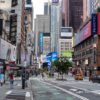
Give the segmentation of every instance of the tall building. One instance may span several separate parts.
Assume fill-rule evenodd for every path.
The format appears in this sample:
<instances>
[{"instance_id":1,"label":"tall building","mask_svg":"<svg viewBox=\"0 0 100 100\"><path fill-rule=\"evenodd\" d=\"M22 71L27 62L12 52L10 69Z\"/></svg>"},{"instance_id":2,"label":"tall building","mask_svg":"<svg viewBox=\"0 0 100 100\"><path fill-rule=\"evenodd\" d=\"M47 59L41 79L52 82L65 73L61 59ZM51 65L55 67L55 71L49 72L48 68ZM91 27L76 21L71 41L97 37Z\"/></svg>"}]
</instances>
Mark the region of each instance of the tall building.
<instances>
[{"instance_id":1,"label":"tall building","mask_svg":"<svg viewBox=\"0 0 100 100\"><path fill-rule=\"evenodd\" d=\"M17 33L16 37L17 37L16 43L17 53L17 64L23 64L25 60L25 31L24 26L26 25L24 25L25 11L25 0L20 0L22 1L18 0L18 5L17 6L12 8L14 11L15 9L15 11L17 15Z\"/></svg>"},{"instance_id":2,"label":"tall building","mask_svg":"<svg viewBox=\"0 0 100 100\"><path fill-rule=\"evenodd\" d=\"M78 32L77 31L82 23L83 21L83 0L63 0L62 3L62 13L63 11L62 18L62 22L63 26L68 27L73 27L74 32Z\"/></svg>"},{"instance_id":3,"label":"tall building","mask_svg":"<svg viewBox=\"0 0 100 100\"><path fill-rule=\"evenodd\" d=\"M26 11L25 16L25 35L26 33L25 40L26 38L25 42L26 40L25 46L26 44L26 50L27 54L26 59L28 65L31 65L32 63L32 53L31 49L32 51L32 47L33 45L32 44L33 40L32 42L33 36L33 8L31 0L26 0L25 5L25 13Z\"/></svg>"},{"instance_id":4,"label":"tall building","mask_svg":"<svg viewBox=\"0 0 100 100\"><path fill-rule=\"evenodd\" d=\"M69 26L70 20L70 13L69 4L69 0L62 0L62 26L65 27L63 26L68 27Z\"/></svg>"},{"instance_id":5,"label":"tall building","mask_svg":"<svg viewBox=\"0 0 100 100\"><path fill-rule=\"evenodd\" d=\"M89 17L90 19L91 14L90 13L91 6L90 8L90 1L92 0L83 0L83 22L85 22Z\"/></svg>"},{"instance_id":6,"label":"tall building","mask_svg":"<svg viewBox=\"0 0 100 100\"><path fill-rule=\"evenodd\" d=\"M78 32L77 31L82 23L83 21L83 17L82 19L83 15L83 0L71 0L69 1L70 5L70 13L71 11L70 16L71 19L70 26L73 27L74 32Z\"/></svg>"},{"instance_id":7,"label":"tall building","mask_svg":"<svg viewBox=\"0 0 100 100\"><path fill-rule=\"evenodd\" d=\"M60 19L61 15L60 17L61 8L61 4L57 1L59 0L55 0L58 2L53 2L51 5L51 51L54 52L52 51L58 52L58 42L60 30L61 23Z\"/></svg>"},{"instance_id":8,"label":"tall building","mask_svg":"<svg viewBox=\"0 0 100 100\"><path fill-rule=\"evenodd\" d=\"M72 27L61 27L61 31L59 41L59 57L63 57L72 58L71 55L72 57L72 37L73 31Z\"/></svg>"},{"instance_id":9,"label":"tall building","mask_svg":"<svg viewBox=\"0 0 100 100\"><path fill-rule=\"evenodd\" d=\"M4 73L5 75L5 70L7 69L5 65L7 61L8 64L10 64L10 62L14 62L15 64L16 60L16 37L17 31L16 32L17 28L17 17L15 12L12 13L12 12L11 8L14 7L18 6L17 5L17 0L16 1L12 0L4 0L0 1L0 64L3 66L0 68L0 72ZM14 38L15 40L13 40Z\"/></svg>"},{"instance_id":10,"label":"tall building","mask_svg":"<svg viewBox=\"0 0 100 100\"><path fill-rule=\"evenodd\" d=\"M49 37L50 35L50 16L48 15L38 15L36 16L35 25L35 54L36 56L40 56L40 54L46 54L47 50L46 52L43 47L44 47L45 44L44 44L43 40L44 42L43 38L44 40L44 37ZM47 36L45 35L43 34L47 34ZM49 35L48 36L48 34L49 34ZM49 50L50 50L50 49L49 48ZM48 52L49 52L49 51L48 50Z\"/></svg>"},{"instance_id":11,"label":"tall building","mask_svg":"<svg viewBox=\"0 0 100 100\"><path fill-rule=\"evenodd\" d=\"M51 7L50 2L45 2L44 5L44 15L50 15L51 9Z\"/></svg>"}]
</instances>

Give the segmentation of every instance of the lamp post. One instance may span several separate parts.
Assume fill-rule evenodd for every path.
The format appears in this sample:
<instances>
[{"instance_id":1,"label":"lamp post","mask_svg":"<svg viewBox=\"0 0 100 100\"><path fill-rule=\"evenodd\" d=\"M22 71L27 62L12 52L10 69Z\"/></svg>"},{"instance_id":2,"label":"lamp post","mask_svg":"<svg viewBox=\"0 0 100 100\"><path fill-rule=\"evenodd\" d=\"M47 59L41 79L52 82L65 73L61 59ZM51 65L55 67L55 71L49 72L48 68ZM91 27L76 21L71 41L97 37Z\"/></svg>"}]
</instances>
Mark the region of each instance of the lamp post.
<instances>
[{"instance_id":1,"label":"lamp post","mask_svg":"<svg viewBox=\"0 0 100 100\"><path fill-rule=\"evenodd\" d=\"M24 65L22 69L22 89L25 89L26 75L26 69L27 63L28 62L24 61Z\"/></svg>"}]
</instances>

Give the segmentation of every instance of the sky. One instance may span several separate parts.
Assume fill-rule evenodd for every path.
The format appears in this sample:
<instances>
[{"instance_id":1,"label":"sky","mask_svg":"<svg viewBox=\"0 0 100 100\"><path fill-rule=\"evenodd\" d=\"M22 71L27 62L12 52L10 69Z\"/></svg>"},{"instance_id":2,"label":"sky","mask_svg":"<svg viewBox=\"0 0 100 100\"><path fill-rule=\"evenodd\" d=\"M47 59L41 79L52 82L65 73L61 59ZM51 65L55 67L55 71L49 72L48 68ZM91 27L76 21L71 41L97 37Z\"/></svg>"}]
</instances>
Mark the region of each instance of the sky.
<instances>
[{"instance_id":1,"label":"sky","mask_svg":"<svg viewBox=\"0 0 100 100\"><path fill-rule=\"evenodd\" d=\"M44 10L44 2L47 2L49 0L32 0L34 9L34 16L36 19L36 15L39 14L43 14Z\"/></svg>"}]
</instances>

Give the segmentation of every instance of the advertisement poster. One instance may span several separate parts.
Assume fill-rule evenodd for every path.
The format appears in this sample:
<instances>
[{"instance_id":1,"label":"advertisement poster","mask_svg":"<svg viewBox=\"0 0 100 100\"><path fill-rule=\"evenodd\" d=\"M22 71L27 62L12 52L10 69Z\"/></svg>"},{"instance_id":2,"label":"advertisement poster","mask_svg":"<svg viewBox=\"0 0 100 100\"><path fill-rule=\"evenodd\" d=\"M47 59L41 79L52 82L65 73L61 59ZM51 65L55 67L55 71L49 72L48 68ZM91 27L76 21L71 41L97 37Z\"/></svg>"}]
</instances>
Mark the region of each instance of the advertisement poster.
<instances>
[{"instance_id":1,"label":"advertisement poster","mask_svg":"<svg viewBox=\"0 0 100 100\"><path fill-rule=\"evenodd\" d=\"M16 61L16 46L13 45L2 39L0 39L0 58L3 59L10 61Z\"/></svg>"},{"instance_id":2,"label":"advertisement poster","mask_svg":"<svg viewBox=\"0 0 100 100\"><path fill-rule=\"evenodd\" d=\"M40 45L40 51L42 54L43 50L43 33L40 33L40 40L39 45L40 43L39 47Z\"/></svg>"}]
</instances>

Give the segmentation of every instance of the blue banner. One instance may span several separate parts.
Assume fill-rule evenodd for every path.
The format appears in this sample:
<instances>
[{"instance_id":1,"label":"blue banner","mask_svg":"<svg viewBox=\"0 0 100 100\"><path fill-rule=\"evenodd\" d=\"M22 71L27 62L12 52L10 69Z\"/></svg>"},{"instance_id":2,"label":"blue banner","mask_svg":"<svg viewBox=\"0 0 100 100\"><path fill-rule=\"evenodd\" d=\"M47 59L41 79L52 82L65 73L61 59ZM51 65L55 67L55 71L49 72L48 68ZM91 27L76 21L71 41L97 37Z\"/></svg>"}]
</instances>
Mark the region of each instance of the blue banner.
<instances>
[{"instance_id":1,"label":"blue banner","mask_svg":"<svg viewBox=\"0 0 100 100\"><path fill-rule=\"evenodd\" d=\"M92 28L91 26L92 33L93 35L97 34L97 14L92 14L92 20L91 18L92 25L91 23Z\"/></svg>"},{"instance_id":2,"label":"blue banner","mask_svg":"<svg viewBox=\"0 0 100 100\"><path fill-rule=\"evenodd\" d=\"M40 33L40 52L43 53L43 33Z\"/></svg>"}]
</instances>

